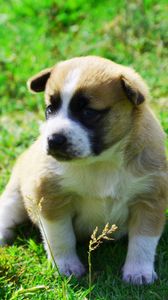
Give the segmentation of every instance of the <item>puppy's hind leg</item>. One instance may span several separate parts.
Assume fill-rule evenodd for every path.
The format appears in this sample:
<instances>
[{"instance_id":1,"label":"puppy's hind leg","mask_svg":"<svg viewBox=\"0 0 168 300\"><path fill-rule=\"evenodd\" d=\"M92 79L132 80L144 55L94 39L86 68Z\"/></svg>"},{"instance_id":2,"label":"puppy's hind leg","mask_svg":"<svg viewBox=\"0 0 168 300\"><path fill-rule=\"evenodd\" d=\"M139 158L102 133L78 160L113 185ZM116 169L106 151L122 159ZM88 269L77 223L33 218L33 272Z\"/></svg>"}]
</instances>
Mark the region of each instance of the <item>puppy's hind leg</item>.
<instances>
[{"instance_id":1,"label":"puppy's hind leg","mask_svg":"<svg viewBox=\"0 0 168 300\"><path fill-rule=\"evenodd\" d=\"M18 180L13 176L10 180L4 192L3 193L0 198L0 245L2 246L9 242L13 237L14 233L13 230L16 225L23 222L23 221L27 219L27 215L19 188Z\"/></svg>"},{"instance_id":2,"label":"puppy's hind leg","mask_svg":"<svg viewBox=\"0 0 168 300\"><path fill-rule=\"evenodd\" d=\"M137 204L132 207L130 216L129 233L129 238L128 251L125 264L123 270L123 280L129 283L138 285L145 284L151 284L157 279L157 275L154 269L154 264L156 248L161 234L162 232L165 218L164 215L165 208L162 203L161 198L160 201L156 201L155 205L149 206L147 201Z\"/></svg>"}]
</instances>

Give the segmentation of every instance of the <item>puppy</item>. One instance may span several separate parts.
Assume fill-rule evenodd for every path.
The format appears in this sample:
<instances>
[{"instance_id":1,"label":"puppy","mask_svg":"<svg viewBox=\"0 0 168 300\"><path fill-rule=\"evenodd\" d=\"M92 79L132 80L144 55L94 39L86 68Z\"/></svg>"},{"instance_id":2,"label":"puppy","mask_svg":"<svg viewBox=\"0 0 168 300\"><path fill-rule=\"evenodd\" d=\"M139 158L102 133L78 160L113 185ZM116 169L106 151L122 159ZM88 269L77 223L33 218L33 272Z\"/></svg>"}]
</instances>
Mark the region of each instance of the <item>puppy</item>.
<instances>
[{"instance_id":1,"label":"puppy","mask_svg":"<svg viewBox=\"0 0 168 300\"><path fill-rule=\"evenodd\" d=\"M154 268L154 260L156 248L164 226L167 192L167 169L164 145L164 133L148 106L148 89L140 76L130 68L115 63L100 57L89 56L74 58L60 63L37 74L28 81L29 89L33 92L45 92L46 112L46 121L37 140L18 160L15 166L10 180L0 200L0 244L5 244L13 235L12 228L23 221L28 217L40 228L48 258L52 260L48 246L49 242L55 260L62 274L81 276L85 270L76 253L76 240L88 238L96 226L101 230L107 222L117 225L116 238L128 233L129 240L128 251L123 269L123 280L134 284L151 283L157 278Z\"/></svg>"}]
</instances>

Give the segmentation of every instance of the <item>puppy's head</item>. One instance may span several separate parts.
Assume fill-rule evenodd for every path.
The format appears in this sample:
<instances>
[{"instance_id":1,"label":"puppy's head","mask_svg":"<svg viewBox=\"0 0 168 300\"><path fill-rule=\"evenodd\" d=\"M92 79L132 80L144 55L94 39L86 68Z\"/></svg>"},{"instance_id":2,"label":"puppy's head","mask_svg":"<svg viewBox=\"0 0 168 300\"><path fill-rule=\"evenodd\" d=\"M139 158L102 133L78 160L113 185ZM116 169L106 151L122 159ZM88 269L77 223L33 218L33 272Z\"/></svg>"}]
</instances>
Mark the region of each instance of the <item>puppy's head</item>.
<instances>
[{"instance_id":1,"label":"puppy's head","mask_svg":"<svg viewBox=\"0 0 168 300\"><path fill-rule=\"evenodd\" d=\"M129 133L133 126L134 112L145 104L143 104L147 95L147 88L140 76L131 69L99 57L90 56L86 57L75 58L59 63L52 68L49 68L32 77L28 82L29 89L34 92L40 92L45 91L46 111L46 122L43 128L42 134L44 138L47 153L59 160L69 160L82 158L99 155L122 139Z\"/></svg>"}]
</instances>

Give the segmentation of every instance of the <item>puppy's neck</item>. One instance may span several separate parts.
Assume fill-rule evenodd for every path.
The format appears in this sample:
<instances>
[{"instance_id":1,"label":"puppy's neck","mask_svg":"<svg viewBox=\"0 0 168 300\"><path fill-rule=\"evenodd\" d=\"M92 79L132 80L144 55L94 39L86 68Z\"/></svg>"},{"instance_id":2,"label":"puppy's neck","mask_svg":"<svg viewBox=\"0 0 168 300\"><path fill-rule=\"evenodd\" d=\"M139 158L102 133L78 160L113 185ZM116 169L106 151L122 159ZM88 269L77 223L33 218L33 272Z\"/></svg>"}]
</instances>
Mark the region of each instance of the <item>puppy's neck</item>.
<instances>
[{"instance_id":1,"label":"puppy's neck","mask_svg":"<svg viewBox=\"0 0 168 300\"><path fill-rule=\"evenodd\" d=\"M84 169L88 168L89 169L100 168L104 168L108 167L114 169L120 168L123 164L124 151L127 140L127 138L125 138L120 141L111 147L100 154L101 155L86 158L69 162L62 163L63 168L67 169Z\"/></svg>"}]
</instances>

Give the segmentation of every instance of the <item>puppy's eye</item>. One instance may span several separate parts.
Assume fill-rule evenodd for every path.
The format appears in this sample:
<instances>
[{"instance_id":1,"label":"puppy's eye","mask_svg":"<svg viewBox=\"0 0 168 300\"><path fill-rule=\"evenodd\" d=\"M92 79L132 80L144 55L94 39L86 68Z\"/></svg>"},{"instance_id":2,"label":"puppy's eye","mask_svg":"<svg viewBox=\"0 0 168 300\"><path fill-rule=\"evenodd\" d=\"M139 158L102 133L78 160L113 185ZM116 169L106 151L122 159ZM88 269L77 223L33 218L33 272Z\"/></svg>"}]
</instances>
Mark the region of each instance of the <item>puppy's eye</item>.
<instances>
[{"instance_id":1,"label":"puppy's eye","mask_svg":"<svg viewBox=\"0 0 168 300\"><path fill-rule=\"evenodd\" d=\"M54 112L55 114L57 110L57 107L54 105L50 105L46 108L45 115L47 120L52 114L53 116Z\"/></svg>"},{"instance_id":2,"label":"puppy's eye","mask_svg":"<svg viewBox=\"0 0 168 300\"><path fill-rule=\"evenodd\" d=\"M91 128L97 124L97 122L101 120L106 114L110 109L111 108L107 108L102 110L96 110L92 108L85 108L84 110L83 108L81 119L82 123L86 126L90 128Z\"/></svg>"},{"instance_id":3,"label":"puppy's eye","mask_svg":"<svg viewBox=\"0 0 168 300\"><path fill-rule=\"evenodd\" d=\"M100 111L95 110L90 108L87 108L83 110L83 117L87 118L88 119L95 119L96 118L97 119L100 115Z\"/></svg>"},{"instance_id":4,"label":"puppy's eye","mask_svg":"<svg viewBox=\"0 0 168 300\"><path fill-rule=\"evenodd\" d=\"M47 119L58 111L61 106L61 99L59 94L54 94L50 96L50 100L51 104L47 107L45 112L46 118Z\"/></svg>"}]
</instances>

